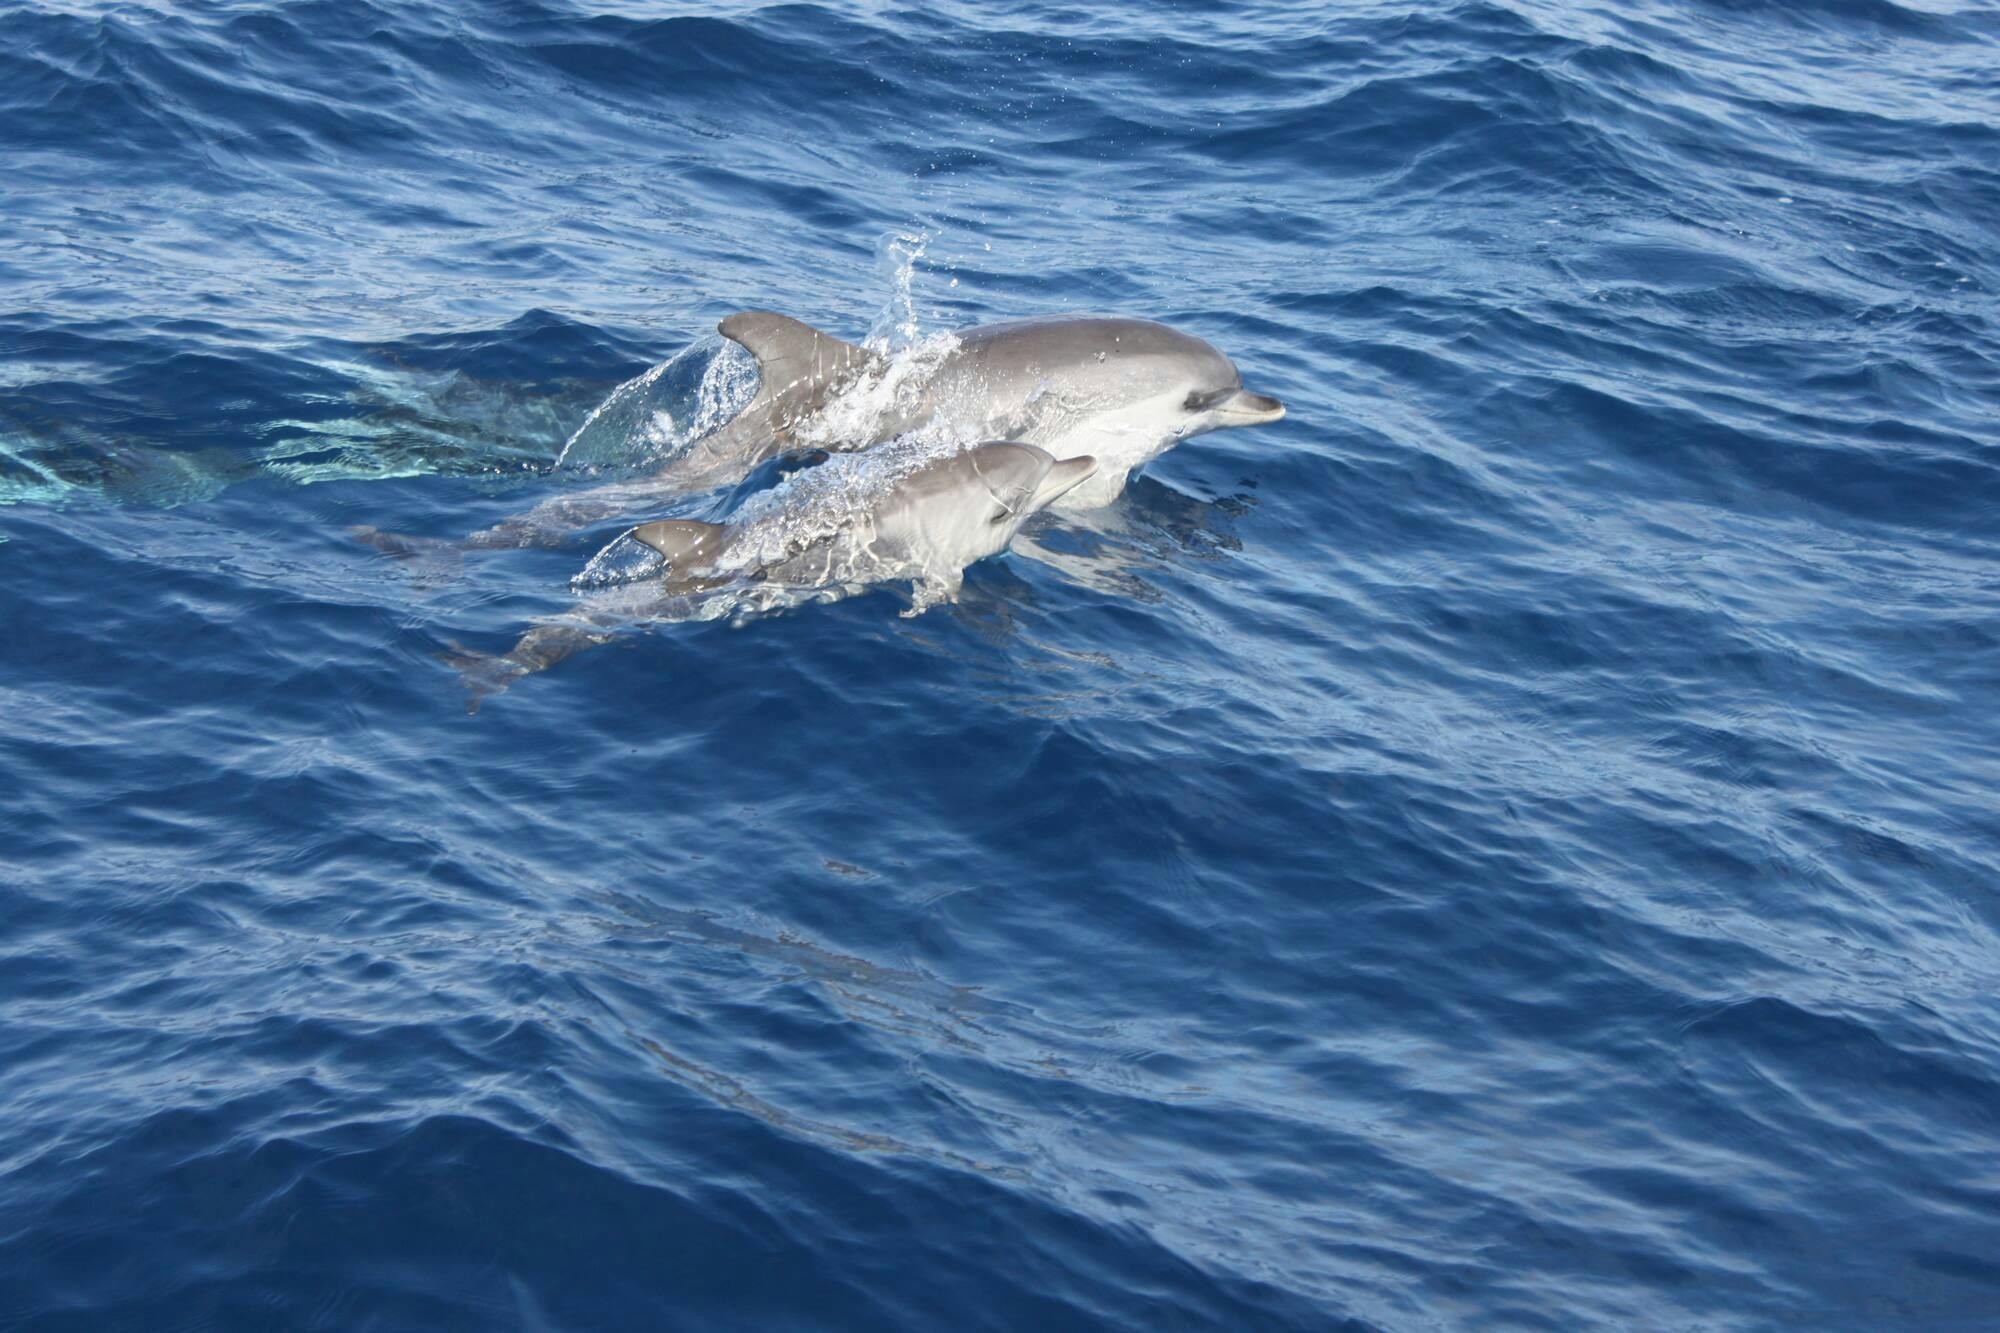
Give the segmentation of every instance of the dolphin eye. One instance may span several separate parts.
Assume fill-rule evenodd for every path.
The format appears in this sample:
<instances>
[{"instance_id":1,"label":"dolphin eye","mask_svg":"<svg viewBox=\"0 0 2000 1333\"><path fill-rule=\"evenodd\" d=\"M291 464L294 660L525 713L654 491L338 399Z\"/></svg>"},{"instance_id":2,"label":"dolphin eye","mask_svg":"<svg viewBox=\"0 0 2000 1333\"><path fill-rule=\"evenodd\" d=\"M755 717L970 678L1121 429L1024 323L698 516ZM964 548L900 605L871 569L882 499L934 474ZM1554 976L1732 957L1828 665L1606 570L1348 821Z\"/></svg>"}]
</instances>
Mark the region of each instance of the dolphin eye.
<instances>
[{"instance_id":1,"label":"dolphin eye","mask_svg":"<svg viewBox=\"0 0 2000 1333\"><path fill-rule=\"evenodd\" d=\"M1184 410L1191 412L1204 409L1208 405L1209 395L1198 389L1190 392L1183 404Z\"/></svg>"}]
</instances>

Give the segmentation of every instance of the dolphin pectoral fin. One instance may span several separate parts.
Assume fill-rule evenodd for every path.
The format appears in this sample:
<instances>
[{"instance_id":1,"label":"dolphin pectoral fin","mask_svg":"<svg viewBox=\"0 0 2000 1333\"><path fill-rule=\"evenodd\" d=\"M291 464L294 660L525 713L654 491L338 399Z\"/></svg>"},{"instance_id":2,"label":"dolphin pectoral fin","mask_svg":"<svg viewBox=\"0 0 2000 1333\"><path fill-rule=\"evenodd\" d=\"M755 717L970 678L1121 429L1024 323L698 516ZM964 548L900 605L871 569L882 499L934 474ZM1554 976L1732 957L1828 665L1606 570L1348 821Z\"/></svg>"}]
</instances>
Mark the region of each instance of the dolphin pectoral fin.
<instances>
[{"instance_id":1,"label":"dolphin pectoral fin","mask_svg":"<svg viewBox=\"0 0 2000 1333\"><path fill-rule=\"evenodd\" d=\"M689 520L660 520L635 527L626 535L651 548L667 559L672 570L678 574L708 562L721 551L729 532L726 525Z\"/></svg>"},{"instance_id":2,"label":"dolphin pectoral fin","mask_svg":"<svg viewBox=\"0 0 2000 1333\"><path fill-rule=\"evenodd\" d=\"M879 369L885 363L877 354L823 332L790 317L767 311L747 311L732 315L719 322L718 332L748 350L758 363L761 385L744 414L763 409L773 432L784 437L799 419L823 406L829 396L862 375Z\"/></svg>"}]
</instances>

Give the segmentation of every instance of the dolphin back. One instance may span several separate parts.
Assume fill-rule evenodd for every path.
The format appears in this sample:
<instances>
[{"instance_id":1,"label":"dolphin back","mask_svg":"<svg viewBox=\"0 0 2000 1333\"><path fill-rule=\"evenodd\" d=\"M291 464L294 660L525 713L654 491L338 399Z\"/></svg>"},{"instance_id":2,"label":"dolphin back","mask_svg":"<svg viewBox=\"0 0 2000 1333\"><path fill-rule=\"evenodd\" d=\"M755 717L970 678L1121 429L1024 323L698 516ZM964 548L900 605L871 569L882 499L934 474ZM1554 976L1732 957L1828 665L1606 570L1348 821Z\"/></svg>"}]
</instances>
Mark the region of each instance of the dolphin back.
<instances>
[{"instance_id":1,"label":"dolphin back","mask_svg":"<svg viewBox=\"0 0 2000 1333\"><path fill-rule=\"evenodd\" d=\"M1040 376L1057 374L1097 376L1115 380L1143 367L1169 366L1178 374L1234 379L1234 368L1220 351L1200 338L1155 321L1129 317L1090 315L1036 317L988 325L963 334L962 343L991 371L1009 371Z\"/></svg>"}]
</instances>

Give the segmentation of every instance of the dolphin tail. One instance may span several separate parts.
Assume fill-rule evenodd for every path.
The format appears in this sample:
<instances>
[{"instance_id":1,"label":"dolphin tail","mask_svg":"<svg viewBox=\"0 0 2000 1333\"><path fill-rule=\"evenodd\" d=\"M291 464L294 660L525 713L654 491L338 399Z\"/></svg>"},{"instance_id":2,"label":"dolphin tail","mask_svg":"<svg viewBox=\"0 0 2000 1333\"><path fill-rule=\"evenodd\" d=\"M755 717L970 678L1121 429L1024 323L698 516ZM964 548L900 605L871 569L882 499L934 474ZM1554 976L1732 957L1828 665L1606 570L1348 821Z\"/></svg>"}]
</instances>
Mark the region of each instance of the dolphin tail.
<instances>
[{"instance_id":1,"label":"dolphin tail","mask_svg":"<svg viewBox=\"0 0 2000 1333\"><path fill-rule=\"evenodd\" d=\"M468 647L454 639L448 641L450 651L438 654L439 659L457 671L467 694L466 710L469 715L476 714L487 698L504 691L528 671L504 656L486 653Z\"/></svg>"},{"instance_id":2,"label":"dolphin tail","mask_svg":"<svg viewBox=\"0 0 2000 1333\"><path fill-rule=\"evenodd\" d=\"M611 641L613 635L560 625L537 625L528 630L508 653L495 655L471 648L455 640L447 640L449 651L439 654L440 660L457 670L467 691L467 714L476 714L485 699L503 692L519 679L548 668L574 654Z\"/></svg>"},{"instance_id":3,"label":"dolphin tail","mask_svg":"<svg viewBox=\"0 0 2000 1333\"><path fill-rule=\"evenodd\" d=\"M460 543L447 540L387 532L368 525L356 525L347 530L350 537L404 563L409 572L418 582L428 584L442 582L457 574L463 565L464 549Z\"/></svg>"},{"instance_id":4,"label":"dolphin tail","mask_svg":"<svg viewBox=\"0 0 2000 1333\"><path fill-rule=\"evenodd\" d=\"M444 540L384 531L370 525L353 525L346 530L348 536L385 554L400 559L411 558L437 548L451 545Z\"/></svg>"}]
</instances>

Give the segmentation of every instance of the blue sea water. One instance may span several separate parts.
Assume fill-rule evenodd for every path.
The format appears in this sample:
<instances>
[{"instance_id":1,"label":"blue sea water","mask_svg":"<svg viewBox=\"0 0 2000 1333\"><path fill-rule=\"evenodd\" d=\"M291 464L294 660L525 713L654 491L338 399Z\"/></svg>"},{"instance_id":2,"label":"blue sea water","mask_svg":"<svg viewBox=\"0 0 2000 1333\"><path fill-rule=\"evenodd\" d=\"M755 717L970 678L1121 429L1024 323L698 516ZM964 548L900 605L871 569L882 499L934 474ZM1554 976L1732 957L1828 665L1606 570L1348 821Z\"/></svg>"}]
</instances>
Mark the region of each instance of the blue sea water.
<instances>
[{"instance_id":1,"label":"blue sea water","mask_svg":"<svg viewBox=\"0 0 2000 1333\"><path fill-rule=\"evenodd\" d=\"M2000 1328L2000 7L1947 0L1446 0L707 5L349 0L0 0L0 1329ZM1210 339L1291 410L1281 424L1187 440L1102 511L1053 516L921 617L886 592L741 623L640 626L467 712L451 644L495 652L566 604L593 545L493 554L423 577L348 538L351 524L451 537L653 456L730 311L754 306L891 344L982 321L1085 310L1147 315ZM677 357L636 412L617 386Z\"/></svg>"}]
</instances>

